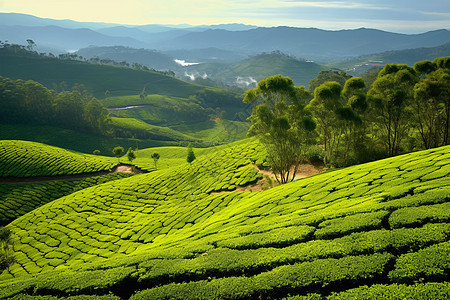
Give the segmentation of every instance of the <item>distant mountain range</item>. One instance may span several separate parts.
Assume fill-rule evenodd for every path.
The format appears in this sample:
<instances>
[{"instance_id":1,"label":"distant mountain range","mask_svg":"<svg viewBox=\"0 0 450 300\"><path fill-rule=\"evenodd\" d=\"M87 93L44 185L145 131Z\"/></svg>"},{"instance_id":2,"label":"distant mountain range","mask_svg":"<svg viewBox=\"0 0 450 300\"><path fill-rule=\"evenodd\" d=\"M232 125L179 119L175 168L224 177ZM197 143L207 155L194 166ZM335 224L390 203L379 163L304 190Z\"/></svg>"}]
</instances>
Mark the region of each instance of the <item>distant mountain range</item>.
<instances>
[{"instance_id":1,"label":"distant mountain range","mask_svg":"<svg viewBox=\"0 0 450 300\"><path fill-rule=\"evenodd\" d=\"M239 24L231 24L208 26L165 26L161 25L127 26L115 24L99 23L85 23L68 20L59 20L43 19L28 15L0 13L0 40L15 43L25 44L27 39L34 39L39 49L52 49L56 52L76 50L90 46L121 46L169 51L190 50L213 48L245 56L278 50L293 56L324 62L329 62L357 56L380 52L428 47L435 47L450 42L450 30L440 30L419 34L401 34L363 28L354 30L346 30L332 31L310 28L277 27L269 28L251 26ZM178 59L187 59L182 56Z\"/></svg>"},{"instance_id":2,"label":"distant mountain range","mask_svg":"<svg viewBox=\"0 0 450 300\"><path fill-rule=\"evenodd\" d=\"M359 75L367 69L376 65L382 65L390 63L405 64L412 66L418 61L429 60L433 60L439 57L450 56L450 42L440 46L427 48L419 48L384 52L361 56L327 65L329 67L341 69L346 71L353 75Z\"/></svg>"}]
</instances>

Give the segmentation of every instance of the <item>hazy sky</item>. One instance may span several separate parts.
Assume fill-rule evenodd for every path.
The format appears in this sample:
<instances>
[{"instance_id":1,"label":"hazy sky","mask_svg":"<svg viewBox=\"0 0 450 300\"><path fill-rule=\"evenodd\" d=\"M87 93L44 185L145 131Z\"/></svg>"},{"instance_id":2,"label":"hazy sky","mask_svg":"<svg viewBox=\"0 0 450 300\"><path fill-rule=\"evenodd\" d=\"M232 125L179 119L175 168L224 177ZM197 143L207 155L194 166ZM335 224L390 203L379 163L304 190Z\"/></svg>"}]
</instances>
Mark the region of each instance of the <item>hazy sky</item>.
<instances>
[{"instance_id":1,"label":"hazy sky","mask_svg":"<svg viewBox=\"0 0 450 300\"><path fill-rule=\"evenodd\" d=\"M189 24L193 25L208 24L241 23L262 26L278 26L315 27L325 29L347 29L364 27L381 29L390 31L412 33L444 28L450 30L450 0L370 0L328 1L268 0L155 0L0 0L0 12L12 12L30 14L46 18L115 23L135 25L150 24Z\"/></svg>"}]
</instances>

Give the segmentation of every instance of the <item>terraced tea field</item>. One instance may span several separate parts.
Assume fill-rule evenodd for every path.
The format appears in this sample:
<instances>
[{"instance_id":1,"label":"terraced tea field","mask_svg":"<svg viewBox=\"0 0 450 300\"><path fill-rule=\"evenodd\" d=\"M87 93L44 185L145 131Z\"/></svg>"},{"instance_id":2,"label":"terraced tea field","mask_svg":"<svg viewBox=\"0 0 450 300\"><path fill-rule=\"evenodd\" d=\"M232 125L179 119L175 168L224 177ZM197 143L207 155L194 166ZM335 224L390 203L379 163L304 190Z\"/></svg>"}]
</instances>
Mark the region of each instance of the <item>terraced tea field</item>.
<instances>
[{"instance_id":1,"label":"terraced tea field","mask_svg":"<svg viewBox=\"0 0 450 300\"><path fill-rule=\"evenodd\" d=\"M65 297L119 299L447 299L450 295L449 273L450 269L450 146L414 153L325 173L259 192L239 192L234 189L257 182L262 176L253 165L264 165L260 145L252 139L203 153L190 165L186 163L149 173L109 182L81 190L48 203L18 218L7 226L13 232L13 249L17 262L0 275L0 298L25 299L60 299Z\"/></svg>"},{"instance_id":2,"label":"terraced tea field","mask_svg":"<svg viewBox=\"0 0 450 300\"><path fill-rule=\"evenodd\" d=\"M80 190L96 185L110 181L132 176L132 174L122 173L114 173L106 175L90 177L81 179L65 180L56 180L31 183L16 183L0 184L0 226L7 224L20 216L33 210L47 203Z\"/></svg>"},{"instance_id":3,"label":"terraced tea field","mask_svg":"<svg viewBox=\"0 0 450 300\"><path fill-rule=\"evenodd\" d=\"M102 171L109 171L118 164L117 159L77 153L60 148L33 142L13 140L0 140L0 177L23 177L54 176L69 175L85 173L90 173Z\"/></svg>"}]
</instances>

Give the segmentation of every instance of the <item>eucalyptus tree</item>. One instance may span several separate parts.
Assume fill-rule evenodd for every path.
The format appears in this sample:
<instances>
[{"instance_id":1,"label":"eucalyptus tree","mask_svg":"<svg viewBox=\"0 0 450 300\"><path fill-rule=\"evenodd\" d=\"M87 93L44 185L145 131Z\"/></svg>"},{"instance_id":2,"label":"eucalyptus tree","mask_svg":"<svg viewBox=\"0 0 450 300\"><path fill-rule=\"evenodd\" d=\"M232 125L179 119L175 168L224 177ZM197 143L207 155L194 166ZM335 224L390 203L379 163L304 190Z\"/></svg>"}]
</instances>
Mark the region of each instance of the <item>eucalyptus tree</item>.
<instances>
[{"instance_id":1,"label":"eucalyptus tree","mask_svg":"<svg viewBox=\"0 0 450 300\"><path fill-rule=\"evenodd\" d=\"M435 62L425 61L419 62L414 65L414 69L421 75L421 80L414 86L414 100L411 106L414 112L415 124L425 149L449 144L449 128L450 106L450 69L445 67L445 63L440 63L443 59L439 59Z\"/></svg>"},{"instance_id":2,"label":"eucalyptus tree","mask_svg":"<svg viewBox=\"0 0 450 300\"><path fill-rule=\"evenodd\" d=\"M342 92L342 96L348 108L351 108L352 112L348 111L347 114L347 125L344 129L346 130L346 143L347 149L344 154L346 162L351 149L357 161L365 161L369 159L368 154L370 152L368 148L373 146L373 144L367 136L367 133L370 129L371 124L370 119L370 115L366 113L368 107L365 81L360 77L352 77L346 81Z\"/></svg>"},{"instance_id":3,"label":"eucalyptus tree","mask_svg":"<svg viewBox=\"0 0 450 300\"><path fill-rule=\"evenodd\" d=\"M415 70L407 65L387 64L380 72L368 93L369 101L371 112L375 117L374 121L377 128L375 134L379 137L387 152L387 156L393 156L399 154L402 140L407 137L411 128L410 124L411 114L408 108L413 98L413 91L414 86L418 80Z\"/></svg>"},{"instance_id":4,"label":"eucalyptus tree","mask_svg":"<svg viewBox=\"0 0 450 300\"><path fill-rule=\"evenodd\" d=\"M298 167L305 157L305 152L307 148L314 140L314 136L313 132L316 126L310 114L305 108L305 104L309 98L309 94L303 86L295 87L293 81L288 77L284 77L280 75L271 76L259 82L256 88L247 91L243 100L246 103L256 104L255 105L249 118L252 124L249 130L248 134L257 136L266 149L268 155L268 159L276 178L279 183L285 183L294 180Z\"/></svg>"}]
</instances>

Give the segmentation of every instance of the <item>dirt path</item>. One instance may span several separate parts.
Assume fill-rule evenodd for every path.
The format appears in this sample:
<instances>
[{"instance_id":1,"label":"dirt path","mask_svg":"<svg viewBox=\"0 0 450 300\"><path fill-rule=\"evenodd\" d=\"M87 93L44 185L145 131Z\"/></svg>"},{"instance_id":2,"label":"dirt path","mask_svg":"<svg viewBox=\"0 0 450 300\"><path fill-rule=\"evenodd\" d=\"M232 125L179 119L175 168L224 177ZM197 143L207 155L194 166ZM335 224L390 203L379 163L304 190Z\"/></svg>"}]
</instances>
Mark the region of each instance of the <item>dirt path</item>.
<instances>
[{"instance_id":1,"label":"dirt path","mask_svg":"<svg viewBox=\"0 0 450 300\"><path fill-rule=\"evenodd\" d=\"M235 191L247 191L256 192L273 187L279 185L273 172L269 170L264 170L259 168L255 165L256 166L252 166L256 169L266 177L261 179L256 183L241 187L237 187ZM295 180L309 177L320 173L326 170L325 166L322 164L301 164L298 168L295 174ZM210 194L226 193L230 191L223 191L221 192L214 192ZM268 180L266 176L270 178ZM293 170L290 171L293 172Z\"/></svg>"},{"instance_id":2,"label":"dirt path","mask_svg":"<svg viewBox=\"0 0 450 300\"><path fill-rule=\"evenodd\" d=\"M103 171L87 173L74 174L70 175L52 176L47 176L25 177L0 177L0 183L25 183L40 182L53 181L70 180L74 180L87 178L92 177L105 175L122 172L123 173L137 173L135 174L144 173L139 169L126 165L120 165L109 171Z\"/></svg>"}]
</instances>

